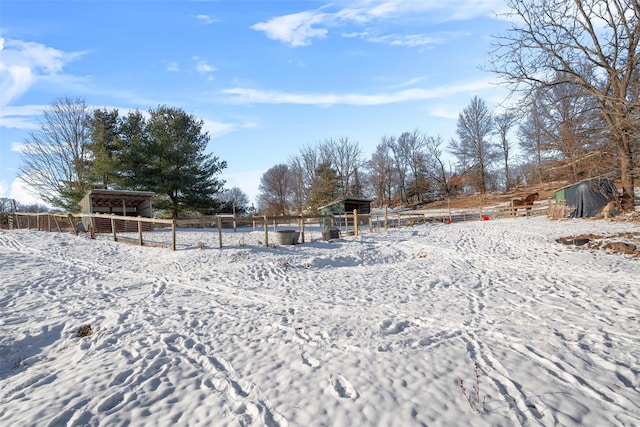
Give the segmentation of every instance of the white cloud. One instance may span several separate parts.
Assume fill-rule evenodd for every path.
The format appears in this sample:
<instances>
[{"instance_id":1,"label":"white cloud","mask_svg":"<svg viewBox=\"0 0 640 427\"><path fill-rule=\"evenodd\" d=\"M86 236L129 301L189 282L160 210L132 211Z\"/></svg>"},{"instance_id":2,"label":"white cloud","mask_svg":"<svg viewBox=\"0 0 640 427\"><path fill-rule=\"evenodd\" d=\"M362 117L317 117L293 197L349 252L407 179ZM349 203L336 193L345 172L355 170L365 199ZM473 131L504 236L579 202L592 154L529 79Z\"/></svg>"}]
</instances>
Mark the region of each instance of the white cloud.
<instances>
[{"instance_id":1,"label":"white cloud","mask_svg":"<svg viewBox=\"0 0 640 427\"><path fill-rule=\"evenodd\" d=\"M47 107L42 105L27 105L25 106L3 106L0 110L0 127L22 129L31 129L31 130L39 128L40 124L38 119L42 112Z\"/></svg>"},{"instance_id":2,"label":"white cloud","mask_svg":"<svg viewBox=\"0 0 640 427\"><path fill-rule=\"evenodd\" d=\"M196 63L195 67L198 72L203 73L209 73L213 72L217 70L216 68L210 65L209 65L207 61L196 56L192 59L196 61Z\"/></svg>"},{"instance_id":3,"label":"white cloud","mask_svg":"<svg viewBox=\"0 0 640 427\"><path fill-rule=\"evenodd\" d=\"M398 89L400 88L413 86L423 81L427 78L426 76L422 76L420 77L416 77L402 82L391 84L386 88L390 89Z\"/></svg>"},{"instance_id":4,"label":"white cloud","mask_svg":"<svg viewBox=\"0 0 640 427\"><path fill-rule=\"evenodd\" d=\"M0 106L6 106L25 93L41 79L59 77L66 64L87 53L85 52L75 52L69 53L38 43L12 39L2 39L2 49L0 49Z\"/></svg>"},{"instance_id":5,"label":"white cloud","mask_svg":"<svg viewBox=\"0 0 640 427\"><path fill-rule=\"evenodd\" d=\"M366 24L370 26L377 22L392 21L401 25L403 20L424 17L423 21L434 23L471 19L482 16L497 17L495 13L502 13L507 10L503 0L455 0L444 2L440 0L372 0L350 1L346 1L329 4L316 9L271 18L267 21L254 24L251 28L257 31L263 31L268 38L289 44L293 47L310 45L313 39L326 38L330 28ZM417 34L402 41L399 36L395 36L396 45L408 46L412 47L432 43L427 36ZM364 32L347 32L346 37L364 36L365 38L371 36L371 29ZM395 37L380 35L376 37ZM335 11L327 11L331 7Z\"/></svg>"},{"instance_id":6,"label":"white cloud","mask_svg":"<svg viewBox=\"0 0 640 427\"><path fill-rule=\"evenodd\" d=\"M392 46L416 47L443 43L443 39L431 37L426 35L418 34L413 34L403 35L393 34L389 35L376 37L368 37L366 38L369 42L386 44Z\"/></svg>"},{"instance_id":7,"label":"white cloud","mask_svg":"<svg viewBox=\"0 0 640 427\"><path fill-rule=\"evenodd\" d=\"M204 122L203 127L203 131L207 132L212 138L219 137L228 133L232 132L238 128L237 124L219 122L214 120L203 119Z\"/></svg>"},{"instance_id":8,"label":"white cloud","mask_svg":"<svg viewBox=\"0 0 640 427\"><path fill-rule=\"evenodd\" d=\"M11 145L11 151L20 153L24 153L28 151L27 144L18 142L12 142Z\"/></svg>"},{"instance_id":9,"label":"white cloud","mask_svg":"<svg viewBox=\"0 0 640 427\"><path fill-rule=\"evenodd\" d=\"M252 29L265 32L268 38L284 42L296 47L310 44L312 39L317 38L324 38L329 30L322 28L316 28L315 24L326 24L327 19L327 15L313 11L307 11L273 18L266 22L258 23L252 26Z\"/></svg>"},{"instance_id":10,"label":"white cloud","mask_svg":"<svg viewBox=\"0 0 640 427\"><path fill-rule=\"evenodd\" d=\"M215 23L220 22L220 20L209 16L210 15L200 14L195 16L196 18L197 19L203 22L208 25Z\"/></svg>"},{"instance_id":11,"label":"white cloud","mask_svg":"<svg viewBox=\"0 0 640 427\"><path fill-rule=\"evenodd\" d=\"M247 122L243 124L242 125L241 127L245 129L255 128L259 126L258 123L254 122Z\"/></svg>"},{"instance_id":12,"label":"white cloud","mask_svg":"<svg viewBox=\"0 0 640 427\"><path fill-rule=\"evenodd\" d=\"M16 200L19 203L26 205L38 204L39 205L50 206L46 203L38 196L36 191L29 186L19 177L12 182L9 193L9 197Z\"/></svg>"},{"instance_id":13,"label":"white cloud","mask_svg":"<svg viewBox=\"0 0 640 427\"><path fill-rule=\"evenodd\" d=\"M17 142L11 142L11 151L20 153L25 154L38 154L43 153L62 154L63 149L56 145L37 145L33 143Z\"/></svg>"},{"instance_id":14,"label":"white cloud","mask_svg":"<svg viewBox=\"0 0 640 427\"><path fill-rule=\"evenodd\" d=\"M172 72L176 72L180 71L180 68L177 62L173 61L171 62L169 62L167 66L167 71Z\"/></svg>"},{"instance_id":15,"label":"white cloud","mask_svg":"<svg viewBox=\"0 0 640 427\"><path fill-rule=\"evenodd\" d=\"M448 105L440 105L429 109L428 114L434 117L448 119L457 119L459 116L460 110Z\"/></svg>"},{"instance_id":16,"label":"white cloud","mask_svg":"<svg viewBox=\"0 0 640 427\"><path fill-rule=\"evenodd\" d=\"M339 105L379 105L422 100L444 98L457 94L466 93L472 94L495 87L490 82L483 80L479 81L438 87L430 89L414 88L387 93L373 94L330 94L291 93L276 91L268 91L246 88L232 88L221 91L225 94L231 95L233 101L245 103L268 104L291 104L324 106Z\"/></svg>"}]
</instances>

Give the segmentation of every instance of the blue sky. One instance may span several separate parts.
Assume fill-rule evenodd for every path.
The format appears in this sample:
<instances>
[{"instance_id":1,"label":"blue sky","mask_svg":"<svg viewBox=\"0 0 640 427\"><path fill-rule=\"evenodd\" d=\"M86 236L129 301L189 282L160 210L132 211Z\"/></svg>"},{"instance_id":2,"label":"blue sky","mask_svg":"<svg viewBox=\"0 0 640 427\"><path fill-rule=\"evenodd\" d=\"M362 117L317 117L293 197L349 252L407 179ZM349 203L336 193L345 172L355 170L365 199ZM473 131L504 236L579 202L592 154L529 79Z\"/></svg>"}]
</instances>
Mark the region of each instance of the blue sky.
<instances>
[{"instance_id":1,"label":"blue sky","mask_svg":"<svg viewBox=\"0 0 640 427\"><path fill-rule=\"evenodd\" d=\"M504 32L507 23L495 15L505 12L502 0L296 0L286 1L252 0L184 1L108 0L64 1L2 0L0 7L0 197L12 197L25 204L36 201L23 187L17 173L23 144L30 131L37 131L42 110L58 97L81 97L90 107L145 110L164 105L178 107L204 121L211 138L209 150L229 164L220 177L227 181L226 188L239 187L252 199L257 195L261 174L274 165L285 162L303 146L344 137L357 141L368 159L383 136L416 130L447 140L454 136L458 113L477 95L495 109L507 92L495 84L496 76L481 70L491 48L492 36Z\"/></svg>"}]
</instances>

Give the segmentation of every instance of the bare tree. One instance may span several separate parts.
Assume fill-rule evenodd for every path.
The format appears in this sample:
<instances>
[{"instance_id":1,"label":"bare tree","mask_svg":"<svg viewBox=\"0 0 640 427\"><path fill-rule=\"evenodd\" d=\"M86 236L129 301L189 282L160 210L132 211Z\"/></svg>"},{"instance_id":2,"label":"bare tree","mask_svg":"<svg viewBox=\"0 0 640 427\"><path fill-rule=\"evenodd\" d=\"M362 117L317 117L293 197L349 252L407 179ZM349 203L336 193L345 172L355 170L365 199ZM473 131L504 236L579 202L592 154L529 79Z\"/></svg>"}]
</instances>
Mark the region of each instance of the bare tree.
<instances>
[{"instance_id":1,"label":"bare tree","mask_svg":"<svg viewBox=\"0 0 640 427\"><path fill-rule=\"evenodd\" d=\"M421 200L427 189L426 180L426 155L425 151L426 139L417 129L412 132L403 132L397 139L397 149L396 154L405 157L399 164L406 166L409 173L407 177L407 198L414 196Z\"/></svg>"},{"instance_id":2,"label":"bare tree","mask_svg":"<svg viewBox=\"0 0 640 427\"><path fill-rule=\"evenodd\" d=\"M285 164L279 164L271 168L264 173L261 178L261 182L259 188L259 206L261 211L271 215L286 215L289 211L290 179L290 168Z\"/></svg>"},{"instance_id":3,"label":"bare tree","mask_svg":"<svg viewBox=\"0 0 640 427\"><path fill-rule=\"evenodd\" d=\"M592 167L598 151L603 148L604 124L601 119L592 96L587 93L578 85L563 83L548 87L544 92L543 101L547 127L546 132L549 136L551 147L558 154L561 164L558 168L563 171L568 171L573 182L590 174L599 174L603 172L597 167ZM579 160L586 157L591 160L587 162ZM559 176L567 176L565 172Z\"/></svg>"},{"instance_id":4,"label":"bare tree","mask_svg":"<svg viewBox=\"0 0 640 427\"><path fill-rule=\"evenodd\" d=\"M496 115L494 119L495 129L500 141L499 142L504 162L505 184L505 189L508 190L512 187L510 175L509 163L512 146L513 145L509 138L509 134L511 130L516 123L517 119L517 115L511 111L504 111L503 113Z\"/></svg>"},{"instance_id":5,"label":"bare tree","mask_svg":"<svg viewBox=\"0 0 640 427\"><path fill-rule=\"evenodd\" d=\"M376 149L368 163L369 175L370 184L375 198L378 202L379 206L384 206L389 204L392 199L393 189L394 162L391 150L391 145L395 142L395 138L391 136L384 136L376 147Z\"/></svg>"},{"instance_id":6,"label":"bare tree","mask_svg":"<svg viewBox=\"0 0 640 427\"><path fill-rule=\"evenodd\" d=\"M473 98L468 107L461 112L457 123L457 134L460 141L454 142L450 145L450 150L459 160L462 158L472 161L471 167L476 177L476 187L483 193L488 189L488 168L495 159L497 154L494 144L488 139L492 132L493 128L493 118L491 113L484 101L476 96Z\"/></svg>"},{"instance_id":7,"label":"bare tree","mask_svg":"<svg viewBox=\"0 0 640 427\"><path fill-rule=\"evenodd\" d=\"M226 212L236 214L243 214L249 211L249 197L238 187L233 187L229 189L224 191L219 198L222 203L221 212Z\"/></svg>"},{"instance_id":8,"label":"bare tree","mask_svg":"<svg viewBox=\"0 0 640 427\"><path fill-rule=\"evenodd\" d=\"M32 132L24 142L25 149L18 169L24 182L36 191L39 197L54 206L76 212L79 208L78 203L84 195L92 186L88 179L88 168L91 158L89 149L90 137L88 122L90 111L84 100L79 98L66 98L55 99L43 112L43 118L39 131Z\"/></svg>"},{"instance_id":9,"label":"bare tree","mask_svg":"<svg viewBox=\"0 0 640 427\"><path fill-rule=\"evenodd\" d=\"M351 142L348 138L344 137L337 140L330 139L320 146L326 160L328 160L337 175L339 195L343 197L360 195L353 193L353 181L355 177L355 171L360 167L363 162L362 157L362 151L357 142Z\"/></svg>"},{"instance_id":10,"label":"bare tree","mask_svg":"<svg viewBox=\"0 0 640 427\"><path fill-rule=\"evenodd\" d=\"M524 119L520 124L518 130L519 144L525 157L529 162L533 162L535 166L535 172L538 182L542 182L543 178L543 164L546 160L545 155L550 150L551 145L548 139L547 127L545 123L545 114L543 110L541 89L528 93L526 98L528 106Z\"/></svg>"},{"instance_id":11,"label":"bare tree","mask_svg":"<svg viewBox=\"0 0 640 427\"><path fill-rule=\"evenodd\" d=\"M397 180L397 193L401 203L407 203L407 179L409 172L409 157L405 152L407 147L405 143L401 143L399 139L394 139L389 143L389 147L392 153L395 166L395 176Z\"/></svg>"},{"instance_id":12,"label":"bare tree","mask_svg":"<svg viewBox=\"0 0 640 427\"><path fill-rule=\"evenodd\" d=\"M308 198L308 185L305 181L306 172L302 161L302 157L298 155L290 156L288 165L290 169L290 181L291 195L292 209L300 214L303 212Z\"/></svg>"},{"instance_id":13,"label":"bare tree","mask_svg":"<svg viewBox=\"0 0 640 427\"><path fill-rule=\"evenodd\" d=\"M565 83L578 86L593 96L603 120L606 124L611 142L617 149L622 187L622 211L634 210L634 162L638 147L635 141L639 103L631 95L640 59L638 47L640 40L640 0L552 0L548 1L530 0L507 0L511 12L507 15L512 21L511 27L506 34L496 39L496 45L492 57L492 70L499 74L514 90L549 86ZM584 74L585 64L590 69L590 73Z\"/></svg>"},{"instance_id":14,"label":"bare tree","mask_svg":"<svg viewBox=\"0 0 640 427\"><path fill-rule=\"evenodd\" d=\"M321 144L317 144L312 146L305 145L300 149L298 154L290 156L288 165L290 169L291 179L290 183L292 196L293 209L301 212L308 206L311 196L313 183L317 181L317 175L318 167L323 163L329 162L327 150L323 148Z\"/></svg>"},{"instance_id":15,"label":"bare tree","mask_svg":"<svg viewBox=\"0 0 640 427\"><path fill-rule=\"evenodd\" d=\"M434 180L438 185L438 191L441 197L450 197L451 194L448 175L445 166L442 147L443 141L440 135L433 137L429 136L426 140L425 147L427 155L427 172L433 181Z\"/></svg>"}]
</instances>

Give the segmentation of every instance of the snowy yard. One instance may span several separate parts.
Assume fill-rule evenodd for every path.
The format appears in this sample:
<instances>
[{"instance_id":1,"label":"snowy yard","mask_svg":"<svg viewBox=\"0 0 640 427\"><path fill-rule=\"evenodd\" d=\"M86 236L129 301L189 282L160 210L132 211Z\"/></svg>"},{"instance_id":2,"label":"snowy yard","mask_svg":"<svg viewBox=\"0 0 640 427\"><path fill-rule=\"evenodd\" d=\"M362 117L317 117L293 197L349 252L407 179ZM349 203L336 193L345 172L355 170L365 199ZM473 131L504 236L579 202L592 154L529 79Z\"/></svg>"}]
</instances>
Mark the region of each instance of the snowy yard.
<instances>
[{"instance_id":1,"label":"snowy yard","mask_svg":"<svg viewBox=\"0 0 640 427\"><path fill-rule=\"evenodd\" d=\"M640 260L633 257L556 243L557 238L582 234L640 233L638 224L597 220L554 220L538 217L421 226L370 233L329 242L316 241L295 246L263 247L258 246L171 250L117 243L102 235L96 241L66 233L0 230L0 426L188 425L193 426L528 426L577 425L600 426L640 425ZM215 233L194 231L179 237L192 239L191 248L201 241L215 242ZM91 336L78 337L78 327L90 324Z\"/></svg>"}]
</instances>

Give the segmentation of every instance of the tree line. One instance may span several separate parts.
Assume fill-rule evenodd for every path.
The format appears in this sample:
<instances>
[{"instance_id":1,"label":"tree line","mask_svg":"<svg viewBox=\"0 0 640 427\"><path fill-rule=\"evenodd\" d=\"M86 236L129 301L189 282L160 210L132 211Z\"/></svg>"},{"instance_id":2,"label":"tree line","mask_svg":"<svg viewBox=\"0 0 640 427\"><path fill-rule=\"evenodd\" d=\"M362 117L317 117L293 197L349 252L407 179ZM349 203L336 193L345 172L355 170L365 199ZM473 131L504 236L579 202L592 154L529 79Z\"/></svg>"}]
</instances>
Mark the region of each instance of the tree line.
<instances>
[{"instance_id":1,"label":"tree line","mask_svg":"<svg viewBox=\"0 0 640 427\"><path fill-rule=\"evenodd\" d=\"M515 109L493 112L482 98L474 97L458 116L455 136L446 141L439 135L434 136L415 130L382 137L371 155L366 158L358 142L347 138L331 139L301 148L298 153L290 156L287 163L279 164L266 171L261 178L259 201L260 209L274 215L281 215L291 212L317 212L319 207L341 198L352 197L369 197L379 206L415 204L458 196L469 192L508 191L520 186L552 181L574 181L615 171L615 153L602 130L603 125L588 96L582 93L567 93L572 87L560 84L548 90L536 92L534 101L521 110Z\"/></svg>"},{"instance_id":2,"label":"tree line","mask_svg":"<svg viewBox=\"0 0 640 427\"><path fill-rule=\"evenodd\" d=\"M508 11L503 18L512 23L506 33L496 37L486 70L497 74L502 83L511 89L512 107L497 115L488 110L484 101L476 97L459 115L455 137L445 144L440 136L426 136L417 131L383 137L370 158L365 161L357 143L347 139L331 140L304 148L285 163L273 167L263 175L260 188L260 207L275 213L300 209L304 206L313 210L337 197L368 195L380 204L403 203L415 199L451 196L468 188L482 192L499 188L506 190L523 183L537 183L560 179L572 181L602 174L611 174L622 182L621 207L623 211L633 211L640 150L640 0L507 0ZM513 160L514 143L509 135L513 127L523 157ZM445 164L443 154L445 150L455 158L455 164Z\"/></svg>"},{"instance_id":3,"label":"tree line","mask_svg":"<svg viewBox=\"0 0 640 427\"><path fill-rule=\"evenodd\" d=\"M118 110L90 109L83 99L66 97L54 101L43 113L43 119L39 130L31 133L25 141L22 159L19 169L22 178L48 204L72 212L78 210L80 201L90 189L123 189L155 192L157 196L154 202L155 208L168 212L174 217L192 211L220 210L231 201L223 196L224 181L217 177L226 166L226 162L206 152L210 137L202 130L204 122L178 108L165 106L149 110L147 115L135 110L123 116Z\"/></svg>"}]
</instances>

